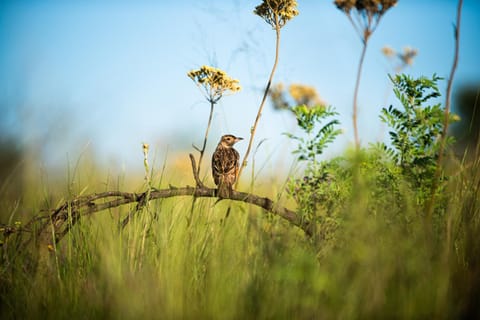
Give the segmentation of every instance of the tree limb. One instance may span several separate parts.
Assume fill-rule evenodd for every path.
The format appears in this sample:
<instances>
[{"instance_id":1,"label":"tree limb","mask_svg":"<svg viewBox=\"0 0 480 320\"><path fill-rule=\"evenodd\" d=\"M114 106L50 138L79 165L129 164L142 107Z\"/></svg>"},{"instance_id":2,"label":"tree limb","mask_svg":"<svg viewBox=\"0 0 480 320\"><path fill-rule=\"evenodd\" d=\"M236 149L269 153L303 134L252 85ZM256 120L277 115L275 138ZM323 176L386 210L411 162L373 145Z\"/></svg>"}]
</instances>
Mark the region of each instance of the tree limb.
<instances>
[{"instance_id":1,"label":"tree limb","mask_svg":"<svg viewBox=\"0 0 480 320\"><path fill-rule=\"evenodd\" d=\"M135 203L139 204L146 201L182 196L192 196L196 198L205 197L203 198L216 197L217 189L205 187L195 187L188 186L179 188L171 187L169 189L153 190L150 191L150 198L146 199L148 192L138 193L131 193L116 191L112 191L83 196L64 203L49 215L32 219L26 226L24 230L29 226L28 230L36 230L32 236L43 242L52 243L50 226L54 228L55 242L58 243L72 228L81 218L95 213L129 204ZM238 201L248 203L262 208L266 211L277 215L305 231L308 236L312 236L312 231L309 224L304 221L293 211L278 205L271 199L244 192L233 191L231 195L230 200ZM32 229L32 223L41 220L40 226ZM107 200L104 202L96 202L100 200Z\"/></svg>"},{"instance_id":2,"label":"tree limb","mask_svg":"<svg viewBox=\"0 0 480 320\"><path fill-rule=\"evenodd\" d=\"M121 226L125 227L132 218L134 214L140 211L148 201L181 196L191 196L195 198L212 198L217 197L217 189L206 187L199 178L194 156L190 154L193 175L196 183L196 187L188 186L179 188L171 186L167 189L151 189L141 193L133 193L117 191L109 191L83 196L67 201L46 215L33 217L24 227L16 228L1 227L4 233L14 233L29 232L30 238L20 243L18 249L23 249L30 243L47 247L62 240L81 218L106 210L129 204L137 203L136 207L122 222ZM259 207L286 220L291 224L303 230L307 236L313 236L313 225L304 220L295 212L277 204L269 198L257 196L253 194L234 190L228 198L221 199L220 201L228 199L248 203Z\"/></svg>"}]
</instances>

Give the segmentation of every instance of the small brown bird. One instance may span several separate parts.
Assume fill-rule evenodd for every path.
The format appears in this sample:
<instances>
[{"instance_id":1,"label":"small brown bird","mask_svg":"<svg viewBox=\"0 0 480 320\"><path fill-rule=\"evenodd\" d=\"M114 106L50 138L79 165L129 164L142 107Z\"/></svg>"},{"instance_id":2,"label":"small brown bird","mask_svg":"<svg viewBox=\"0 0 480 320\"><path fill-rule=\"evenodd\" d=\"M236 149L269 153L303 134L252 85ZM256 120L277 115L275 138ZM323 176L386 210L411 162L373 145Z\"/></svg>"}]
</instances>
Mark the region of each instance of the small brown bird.
<instances>
[{"instance_id":1,"label":"small brown bird","mask_svg":"<svg viewBox=\"0 0 480 320\"><path fill-rule=\"evenodd\" d=\"M212 173L215 184L218 186L218 191L217 196L220 198L229 198L230 196L237 178L239 167L239 153L232 147L236 143L244 138L236 137L230 134L222 136L220 141L212 157Z\"/></svg>"}]
</instances>

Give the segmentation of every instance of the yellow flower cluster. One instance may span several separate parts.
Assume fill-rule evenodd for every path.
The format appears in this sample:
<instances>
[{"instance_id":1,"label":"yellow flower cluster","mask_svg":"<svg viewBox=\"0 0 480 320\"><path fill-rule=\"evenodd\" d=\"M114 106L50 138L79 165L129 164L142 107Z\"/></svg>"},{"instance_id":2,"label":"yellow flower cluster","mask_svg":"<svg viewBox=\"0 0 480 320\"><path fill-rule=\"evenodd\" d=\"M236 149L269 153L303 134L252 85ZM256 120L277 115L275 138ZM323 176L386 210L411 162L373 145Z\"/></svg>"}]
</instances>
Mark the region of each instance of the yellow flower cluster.
<instances>
[{"instance_id":1,"label":"yellow flower cluster","mask_svg":"<svg viewBox=\"0 0 480 320\"><path fill-rule=\"evenodd\" d=\"M289 86L289 91L290 95L294 100L297 105L304 105L308 107L316 106L321 105L325 105L325 102L322 100L314 87L300 84L293 84Z\"/></svg>"},{"instance_id":2,"label":"yellow flower cluster","mask_svg":"<svg viewBox=\"0 0 480 320\"><path fill-rule=\"evenodd\" d=\"M291 99L286 98L286 91L283 83L278 83L273 85L269 92L269 95L271 99L274 109L279 110L285 110L292 109L293 106L299 106L303 105L306 108L311 108L317 106L327 106L326 102L322 99L314 87L306 85L300 84L291 84L288 88L288 92Z\"/></svg>"},{"instance_id":3,"label":"yellow flower cluster","mask_svg":"<svg viewBox=\"0 0 480 320\"><path fill-rule=\"evenodd\" d=\"M259 5L255 8L254 13L262 18L275 29L283 27L287 22L299 14L297 7L297 0L263 0L262 4Z\"/></svg>"},{"instance_id":4,"label":"yellow flower cluster","mask_svg":"<svg viewBox=\"0 0 480 320\"><path fill-rule=\"evenodd\" d=\"M225 92L230 91L233 93L242 89L239 84L239 80L233 79L226 74L226 72L220 69L208 66L203 66L197 70L193 70L187 73L188 77L190 78L199 85L204 87L208 95L211 102L217 102L220 98Z\"/></svg>"},{"instance_id":5,"label":"yellow flower cluster","mask_svg":"<svg viewBox=\"0 0 480 320\"><path fill-rule=\"evenodd\" d=\"M334 2L338 9L343 11L348 14L354 7L358 11L364 11L370 14L377 15L383 15L387 10L396 5L398 0L335 0Z\"/></svg>"}]
</instances>

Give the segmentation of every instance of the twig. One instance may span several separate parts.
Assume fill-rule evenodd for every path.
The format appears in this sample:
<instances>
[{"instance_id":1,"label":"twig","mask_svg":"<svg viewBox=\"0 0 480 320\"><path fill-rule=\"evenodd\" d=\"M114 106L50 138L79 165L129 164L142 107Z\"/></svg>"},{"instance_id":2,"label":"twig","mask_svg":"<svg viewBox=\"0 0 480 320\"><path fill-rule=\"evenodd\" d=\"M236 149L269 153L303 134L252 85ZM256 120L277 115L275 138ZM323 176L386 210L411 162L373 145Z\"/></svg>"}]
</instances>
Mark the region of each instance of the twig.
<instances>
[{"instance_id":1,"label":"twig","mask_svg":"<svg viewBox=\"0 0 480 320\"><path fill-rule=\"evenodd\" d=\"M122 221L120 224L119 229L122 230L126 227L128 223L132 220L135 214L136 213L142 210L143 206L144 208L148 202L147 199L147 197L148 199L150 194L145 193L143 194L142 194L140 199L138 199L137 205L135 208L135 210L131 211Z\"/></svg>"},{"instance_id":2,"label":"twig","mask_svg":"<svg viewBox=\"0 0 480 320\"><path fill-rule=\"evenodd\" d=\"M202 182L199 177L199 170L197 170L196 165L195 159L193 155L191 154L189 154L190 160L191 160L192 170L195 182L196 182L196 186L200 188L206 188L204 184Z\"/></svg>"}]
</instances>

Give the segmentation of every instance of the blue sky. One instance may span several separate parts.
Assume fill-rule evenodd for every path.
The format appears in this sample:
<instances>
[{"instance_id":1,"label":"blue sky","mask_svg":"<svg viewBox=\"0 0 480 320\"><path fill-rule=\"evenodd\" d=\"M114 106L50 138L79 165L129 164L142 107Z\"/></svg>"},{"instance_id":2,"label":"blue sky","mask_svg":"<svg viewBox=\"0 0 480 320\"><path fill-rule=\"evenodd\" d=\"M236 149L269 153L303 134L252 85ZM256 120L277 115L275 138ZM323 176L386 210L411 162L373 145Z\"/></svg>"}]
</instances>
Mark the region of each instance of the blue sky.
<instances>
[{"instance_id":1,"label":"blue sky","mask_svg":"<svg viewBox=\"0 0 480 320\"><path fill-rule=\"evenodd\" d=\"M166 151L192 151L191 143L200 145L208 116L209 107L194 84L186 75L188 71L206 64L224 69L233 77L239 79L243 89L240 93L224 97L216 109L207 151L213 150L221 134L230 133L247 138L252 124L273 62L274 52L274 33L269 25L251 12L260 1L230 0L190 1L35 1L1 1L0 8L0 105L2 111L1 125L24 144L40 150L44 164L61 164L88 149L101 162L138 168L142 166L141 142L149 142L160 159ZM315 86L322 98L338 110L345 133L327 151L326 157L342 152L353 140L351 119L353 91L361 43L346 17L329 1L299 1L300 14L282 29L280 63L274 80L285 84L300 83ZM453 23L455 19L456 1L401 0L384 17L369 43L359 95L359 130L363 144L384 139L387 132L378 119L380 108L395 101L390 93L387 73L393 71L380 49L386 44L399 51L406 46L417 48L419 53L413 65L404 71L415 76L436 74L447 78L453 58ZM454 88L471 83L480 83L480 4L479 0L465 0L461 33L461 55ZM281 133L294 130L295 122L289 113L274 112L267 104L259 126L256 141L266 139L257 155L260 159L274 158L287 166L289 162L283 155L295 148ZM241 154L247 148L244 143L237 146ZM445 82L440 85L444 93Z\"/></svg>"}]
</instances>

